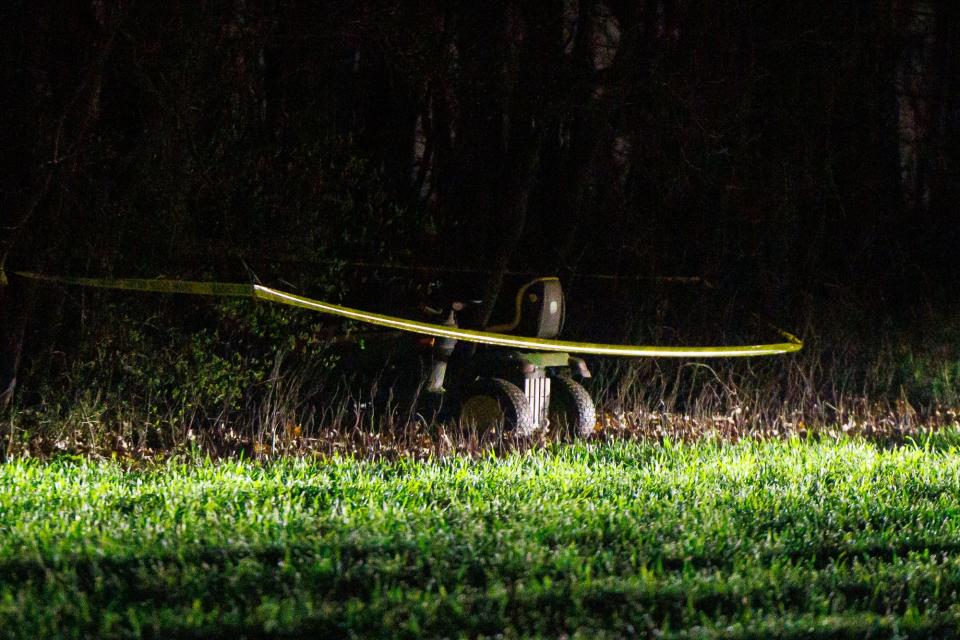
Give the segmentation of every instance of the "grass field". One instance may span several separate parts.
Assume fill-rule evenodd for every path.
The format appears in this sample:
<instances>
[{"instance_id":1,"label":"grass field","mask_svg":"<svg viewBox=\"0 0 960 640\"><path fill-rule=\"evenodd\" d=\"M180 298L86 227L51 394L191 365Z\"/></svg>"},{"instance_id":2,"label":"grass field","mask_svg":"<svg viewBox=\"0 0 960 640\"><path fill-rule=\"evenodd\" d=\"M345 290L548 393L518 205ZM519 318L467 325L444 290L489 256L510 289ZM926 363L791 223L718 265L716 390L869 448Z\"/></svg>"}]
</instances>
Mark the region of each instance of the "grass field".
<instances>
[{"instance_id":1,"label":"grass field","mask_svg":"<svg viewBox=\"0 0 960 640\"><path fill-rule=\"evenodd\" d=\"M782 440L684 444L615 443L556 447L545 451L477 459L455 457L431 462L286 459L270 463L187 460L129 468L117 463L64 459L49 462L13 461L0 466L0 634L4 637L242 637L272 635L439 636L726 637L952 637L960 632L960 435L947 431L904 446L884 447L857 440Z\"/></svg>"}]
</instances>

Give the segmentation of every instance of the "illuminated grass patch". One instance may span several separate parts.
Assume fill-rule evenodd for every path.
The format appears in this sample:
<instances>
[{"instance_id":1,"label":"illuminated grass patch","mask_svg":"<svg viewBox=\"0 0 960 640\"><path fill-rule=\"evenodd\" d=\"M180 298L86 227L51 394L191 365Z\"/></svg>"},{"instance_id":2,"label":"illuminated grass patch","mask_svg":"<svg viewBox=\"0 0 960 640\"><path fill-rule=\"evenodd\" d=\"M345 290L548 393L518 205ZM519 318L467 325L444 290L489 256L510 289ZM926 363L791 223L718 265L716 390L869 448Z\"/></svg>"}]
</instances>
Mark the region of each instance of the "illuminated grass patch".
<instances>
[{"instance_id":1,"label":"illuminated grass patch","mask_svg":"<svg viewBox=\"0 0 960 640\"><path fill-rule=\"evenodd\" d=\"M194 461L130 470L113 463L16 461L0 466L0 628L5 636L214 636L331 634L421 636L650 635L655 631L669 637L919 637L956 635L960 616L960 457L955 433L944 433L916 445L887 449L859 441L745 441L738 444L655 445L632 443L575 446L478 461L461 458L426 463L286 460L268 464Z\"/></svg>"}]
</instances>

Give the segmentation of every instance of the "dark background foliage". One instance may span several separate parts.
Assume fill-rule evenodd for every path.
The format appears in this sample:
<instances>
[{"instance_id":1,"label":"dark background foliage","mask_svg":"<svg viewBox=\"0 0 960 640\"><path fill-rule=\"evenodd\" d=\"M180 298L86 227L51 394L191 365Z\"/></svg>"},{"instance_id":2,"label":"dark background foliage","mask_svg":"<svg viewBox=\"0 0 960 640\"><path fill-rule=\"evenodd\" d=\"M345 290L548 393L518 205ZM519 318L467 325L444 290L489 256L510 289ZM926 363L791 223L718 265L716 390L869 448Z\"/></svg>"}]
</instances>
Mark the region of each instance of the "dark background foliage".
<instances>
[{"instance_id":1,"label":"dark background foliage","mask_svg":"<svg viewBox=\"0 0 960 640\"><path fill-rule=\"evenodd\" d=\"M483 2L11 1L1 11L4 126L0 130L2 257L6 268L66 274L247 280L251 275L316 296L406 315L432 282L484 298L480 322L495 314L494 301L529 272L562 275L570 296L570 333L594 340L755 338L765 329L749 322L752 311L816 335L842 335L825 349L861 351L883 331L931 346L945 363L956 360L955 343L916 328L922 319L950 317L956 292L957 193L960 188L960 16L953 2L930 0L846 0L697 2L689 0ZM275 365L270 352L305 353L340 329L325 318L142 294L103 294L32 284L12 277L0 295L3 340L2 387L11 399L18 375L26 404L43 401L43 386L100 357L109 357L117 377L73 386L105 388L163 363L159 355L141 367L118 364L119 353L169 348L168 385L207 355L263 359L248 384ZM712 286L677 282L663 277L698 277ZM424 270L362 267L355 264L422 266Z\"/></svg>"}]
</instances>

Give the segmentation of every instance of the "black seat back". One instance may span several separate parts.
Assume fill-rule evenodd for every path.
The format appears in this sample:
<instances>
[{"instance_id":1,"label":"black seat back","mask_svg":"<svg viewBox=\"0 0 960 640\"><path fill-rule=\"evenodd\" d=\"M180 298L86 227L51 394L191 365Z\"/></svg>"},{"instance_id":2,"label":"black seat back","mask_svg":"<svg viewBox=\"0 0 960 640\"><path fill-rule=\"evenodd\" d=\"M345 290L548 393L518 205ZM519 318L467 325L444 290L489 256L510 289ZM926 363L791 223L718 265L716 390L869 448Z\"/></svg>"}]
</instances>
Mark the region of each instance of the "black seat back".
<instances>
[{"instance_id":1,"label":"black seat back","mask_svg":"<svg viewBox=\"0 0 960 640\"><path fill-rule=\"evenodd\" d=\"M521 335L550 339L558 336L562 328L565 309L563 292L559 279L555 278L540 278L529 283L520 290L517 301L520 320L516 330Z\"/></svg>"}]
</instances>

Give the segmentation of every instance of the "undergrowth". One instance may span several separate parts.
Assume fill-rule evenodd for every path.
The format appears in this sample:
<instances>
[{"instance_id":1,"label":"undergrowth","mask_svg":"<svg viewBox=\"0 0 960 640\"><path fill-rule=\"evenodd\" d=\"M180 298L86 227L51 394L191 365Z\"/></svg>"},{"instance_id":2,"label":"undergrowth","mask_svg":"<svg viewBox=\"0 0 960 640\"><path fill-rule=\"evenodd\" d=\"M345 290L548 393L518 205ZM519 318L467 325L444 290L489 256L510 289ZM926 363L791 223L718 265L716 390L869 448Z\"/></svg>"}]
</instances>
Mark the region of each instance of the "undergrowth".
<instances>
[{"instance_id":1,"label":"undergrowth","mask_svg":"<svg viewBox=\"0 0 960 640\"><path fill-rule=\"evenodd\" d=\"M385 371L402 359L396 346L412 338L365 332L362 327L331 324L309 312L247 301L169 304L161 300L124 306L110 298L104 301L106 312L87 324L74 357L35 362L15 402L0 413L4 455L46 456L66 452L102 456L156 457L197 447L214 455L272 456L298 452L351 453L362 457L435 456L538 447L558 437L548 431L530 439L516 439L507 434L482 434L417 412L409 397L391 393ZM881 320L859 324L851 319L854 308L832 319L799 323L805 349L794 355L749 359L689 361L587 357L594 377L584 383L598 404L597 440L771 437L852 434L897 441L918 432L956 424L960 400L960 338L950 318L930 316L898 329ZM661 344L706 341L702 338L684 340L664 328L670 322L661 316L655 328L627 339ZM745 342L742 335L724 339Z\"/></svg>"}]
</instances>

